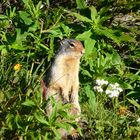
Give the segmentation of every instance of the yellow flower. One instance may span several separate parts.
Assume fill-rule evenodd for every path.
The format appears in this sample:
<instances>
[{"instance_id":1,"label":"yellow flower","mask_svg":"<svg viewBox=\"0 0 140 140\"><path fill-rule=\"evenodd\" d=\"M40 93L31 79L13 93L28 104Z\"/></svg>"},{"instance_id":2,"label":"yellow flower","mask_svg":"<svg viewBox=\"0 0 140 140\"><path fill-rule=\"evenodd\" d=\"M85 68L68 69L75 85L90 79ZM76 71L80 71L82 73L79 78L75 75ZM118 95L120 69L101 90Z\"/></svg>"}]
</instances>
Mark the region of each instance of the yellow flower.
<instances>
[{"instance_id":1,"label":"yellow flower","mask_svg":"<svg viewBox=\"0 0 140 140\"><path fill-rule=\"evenodd\" d=\"M123 106L120 106L118 114L119 115L121 116L126 115L127 111L127 108Z\"/></svg>"},{"instance_id":2,"label":"yellow flower","mask_svg":"<svg viewBox=\"0 0 140 140\"><path fill-rule=\"evenodd\" d=\"M14 68L12 68L16 71L19 71L21 69L22 65L20 64L15 64Z\"/></svg>"}]
</instances>

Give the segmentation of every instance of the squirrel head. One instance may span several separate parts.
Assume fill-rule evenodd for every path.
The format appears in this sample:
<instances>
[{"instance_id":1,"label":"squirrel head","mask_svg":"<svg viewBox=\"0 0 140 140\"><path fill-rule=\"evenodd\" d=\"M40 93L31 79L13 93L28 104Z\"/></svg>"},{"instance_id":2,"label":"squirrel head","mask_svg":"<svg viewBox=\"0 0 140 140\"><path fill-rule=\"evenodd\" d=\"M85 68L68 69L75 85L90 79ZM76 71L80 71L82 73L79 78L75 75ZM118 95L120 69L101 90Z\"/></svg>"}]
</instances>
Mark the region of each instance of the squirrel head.
<instances>
[{"instance_id":1,"label":"squirrel head","mask_svg":"<svg viewBox=\"0 0 140 140\"><path fill-rule=\"evenodd\" d=\"M77 40L73 39L65 39L60 42L60 47L58 51L61 55L61 53L68 55L78 58L80 58L84 53L84 48L81 42Z\"/></svg>"}]
</instances>

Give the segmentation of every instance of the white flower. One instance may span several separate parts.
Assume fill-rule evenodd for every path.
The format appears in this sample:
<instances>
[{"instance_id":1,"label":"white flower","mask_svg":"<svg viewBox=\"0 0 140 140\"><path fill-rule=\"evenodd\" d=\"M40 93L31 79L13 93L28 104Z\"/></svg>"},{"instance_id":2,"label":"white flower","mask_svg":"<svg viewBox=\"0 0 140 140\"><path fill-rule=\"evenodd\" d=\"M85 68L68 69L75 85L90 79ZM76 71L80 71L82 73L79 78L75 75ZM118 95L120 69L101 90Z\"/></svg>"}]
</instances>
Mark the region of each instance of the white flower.
<instances>
[{"instance_id":1,"label":"white flower","mask_svg":"<svg viewBox=\"0 0 140 140\"><path fill-rule=\"evenodd\" d=\"M111 91L111 93L109 95L110 98L117 97L118 97L120 92L116 90L115 90Z\"/></svg>"},{"instance_id":2,"label":"white flower","mask_svg":"<svg viewBox=\"0 0 140 140\"><path fill-rule=\"evenodd\" d=\"M96 82L97 85L101 85L101 80L97 79Z\"/></svg>"},{"instance_id":3,"label":"white flower","mask_svg":"<svg viewBox=\"0 0 140 140\"><path fill-rule=\"evenodd\" d=\"M101 86L95 86L94 89L95 90L101 93L103 92L103 90Z\"/></svg>"},{"instance_id":4,"label":"white flower","mask_svg":"<svg viewBox=\"0 0 140 140\"><path fill-rule=\"evenodd\" d=\"M103 81L104 85L108 85L108 81L104 81L106 80Z\"/></svg>"},{"instance_id":5,"label":"white flower","mask_svg":"<svg viewBox=\"0 0 140 140\"><path fill-rule=\"evenodd\" d=\"M124 90L120 87L116 89L120 92L121 92Z\"/></svg>"},{"instance_id":6,"label":"white flower","mask_svg":"<svg viewBox=\"0 0 140 140\"><path fill-rule=\"evenodd\" d=\"M117 83L113 84L109 84L110 87L114 90L119 90L117 91L121 92L124 90L118 85L120 84Z\"/></svg>"},{"instance_id":7,"label":"white flower","mask_svg":"<svg viewBox=\"0 0 140 140\"><path fill-rule=\"evenodd\" d=\"M105 93L107 94L111 94L113 92L110 90L106 90Z\"/></svg>"},{"instance_id":8,"label":"white flower","mask_svg":"<svg viewBox=\"0 0 140 140\"><path fill-rule=\"evenodd\" d=\"M100 80L101 79L97 79L96 82L96 84L100 86L105 85L109 84L107 83L109 82L102 79Z\"/></svg>"},{"instance_id":9,"label":"white flower","mask_svg":"<svg viewBox=\"0 0 140 140\"><path fill-rule=\"evenodd\" d=\"M138 117L137 122L140 123L140 118L139 119Z\"/></svg>"},{"instance_id":10,"label":"white flower","mask_svg":"<svg viewBox=\"0 0 140 140\"><path fill-rule=\"evenodd\" d=\"M118 83L111 84L107 82L109 81L105 81L104 79L97 79L96 82L97 85L94 87L94 91L95 90L101 93L104 92L103 88L105 84L107 87L107 88L105 92L110 98L117 97L119 96L120 92L124 91L123 90Z\"/></svg>"},{"instance_id":11,"label":"white flower","mask_svg":"<svg viewBox=\"0 0 140 140\"><path fill-rule=\"evenodd\" d=\"M117 97L118 97L120 92L117 90L111 90L107 89L105 92L110 98Z\"/></svg>"},{"instance_id":12,"label":"white flower","mask_svg":"<svg viewBox=\"0 0 140 140\"><path fill-rule=\"evenodd\" d=\"M117 83L115 83L114 86L119 87L119 84Z\"/></svg>"},{"instance_id":13,"label":"white flower","mask_svg":"<svg viewBox=\"0 0 140 140\"><path fill-rule=\"evenodd\" d=\"M113 89L117 88L116 87L115 84L109 84L109 86Z\"/></svg>"}]
</instances>

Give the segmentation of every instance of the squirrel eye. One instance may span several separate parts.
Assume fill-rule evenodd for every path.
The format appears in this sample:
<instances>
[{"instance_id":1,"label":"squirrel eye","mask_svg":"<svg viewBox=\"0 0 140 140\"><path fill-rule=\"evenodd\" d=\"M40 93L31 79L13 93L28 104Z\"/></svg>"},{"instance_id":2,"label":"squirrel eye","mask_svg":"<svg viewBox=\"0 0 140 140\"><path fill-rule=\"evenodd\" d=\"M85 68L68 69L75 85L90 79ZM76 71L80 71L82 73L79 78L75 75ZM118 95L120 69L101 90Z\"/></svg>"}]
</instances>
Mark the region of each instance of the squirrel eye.
<instances>
[{"instance_id":1,"label":"squirrel eye","mask_svg":"<svg viewBox=\"0 0 140 140\"><path fill-rule=\"evenodd\" d=\"M74 43L70 43L72 42L68 43L70 44L70 48L74 48L75 47Z\"/></svg>"}]
</instances>

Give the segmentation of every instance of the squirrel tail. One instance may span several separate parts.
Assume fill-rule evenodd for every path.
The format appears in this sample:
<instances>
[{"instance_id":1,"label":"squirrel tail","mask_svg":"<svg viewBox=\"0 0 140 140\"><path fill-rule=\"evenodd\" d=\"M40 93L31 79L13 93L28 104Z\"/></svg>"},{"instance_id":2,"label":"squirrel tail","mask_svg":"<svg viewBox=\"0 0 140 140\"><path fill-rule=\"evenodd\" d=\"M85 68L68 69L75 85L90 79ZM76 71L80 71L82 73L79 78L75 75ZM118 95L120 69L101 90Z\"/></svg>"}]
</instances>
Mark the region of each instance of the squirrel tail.
<instances>
[{"instance_id":1,"label":"squirrel tail","mask_svg":"<svg viewBox=\"0 0 140 140\"><path fill-rule=\"evenodd\" d=\"M47 92L47 87L45 85L44 81L42 80L39 82L41 83L42 95L45 100Z\"/></svg>"}]
</instances>

